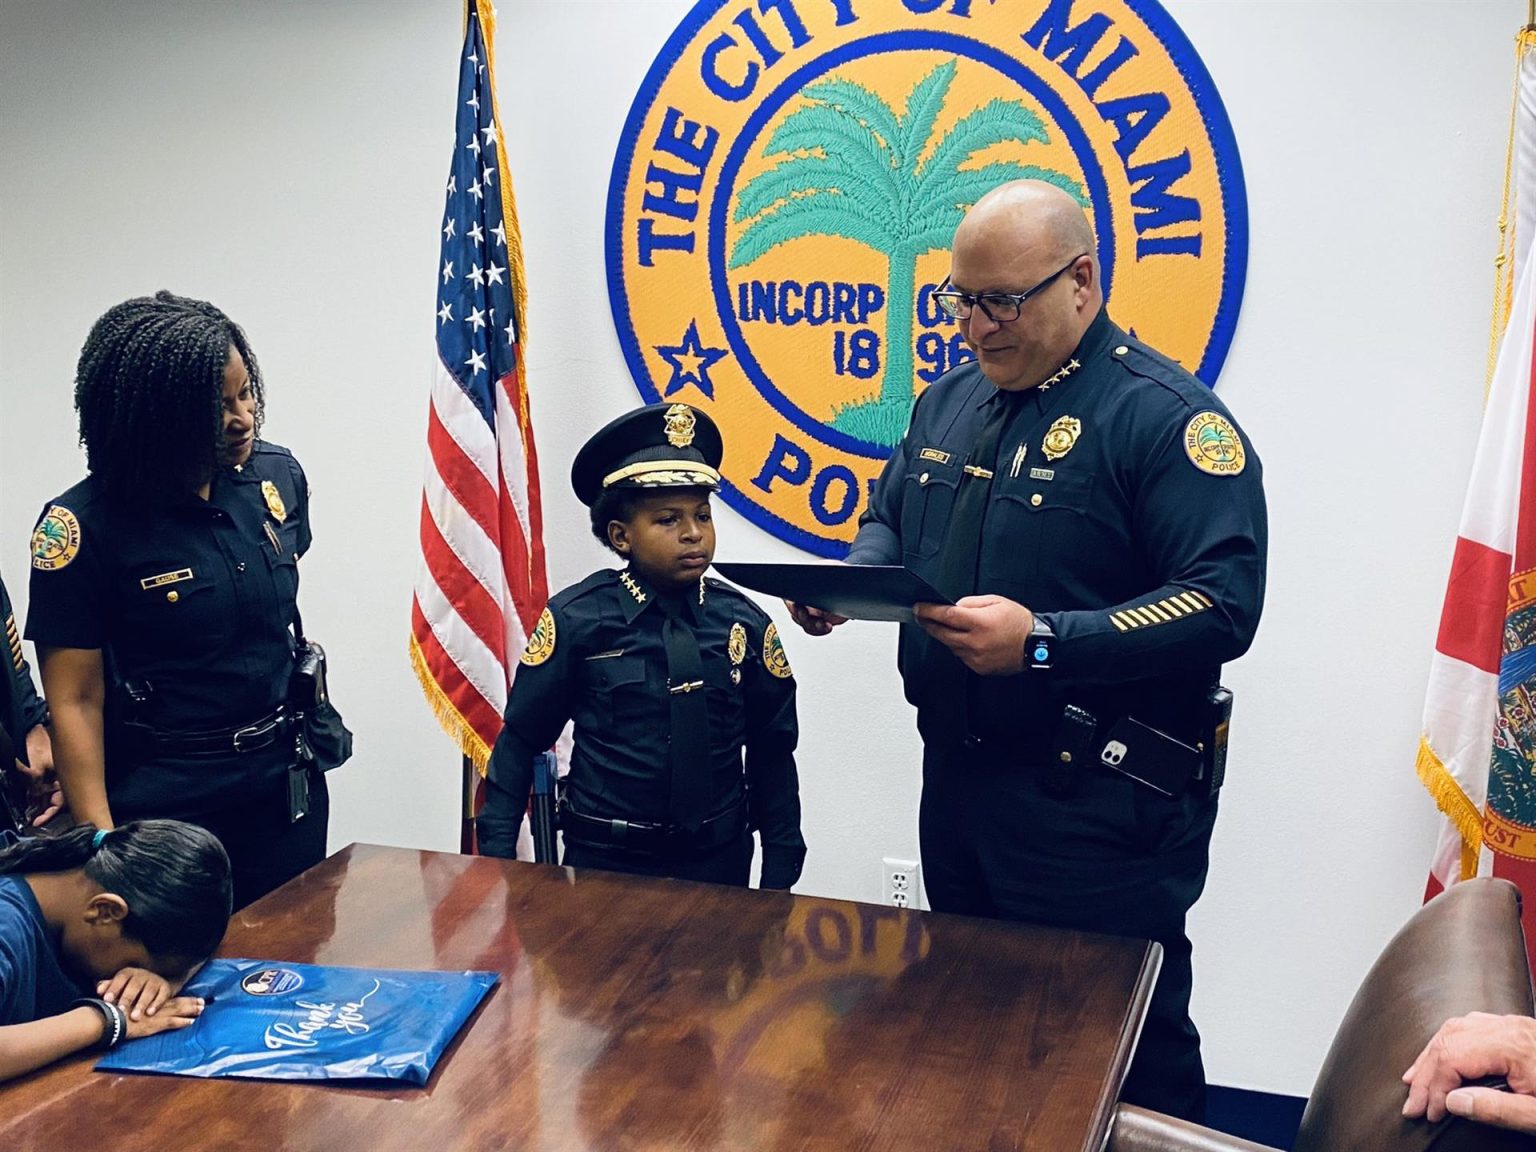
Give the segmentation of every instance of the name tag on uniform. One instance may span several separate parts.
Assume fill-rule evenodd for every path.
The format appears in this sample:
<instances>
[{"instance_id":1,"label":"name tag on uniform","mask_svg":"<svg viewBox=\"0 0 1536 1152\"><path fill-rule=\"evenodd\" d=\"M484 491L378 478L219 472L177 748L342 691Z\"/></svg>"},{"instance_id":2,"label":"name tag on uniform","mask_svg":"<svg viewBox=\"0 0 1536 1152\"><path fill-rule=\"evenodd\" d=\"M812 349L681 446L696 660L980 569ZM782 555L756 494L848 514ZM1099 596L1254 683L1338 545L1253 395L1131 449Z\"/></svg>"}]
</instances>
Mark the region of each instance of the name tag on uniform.
<instances>
[{"instance_id":1,"label":"name tag on uniform","mask_svg":"<svg viewBox=\"0 0 1536 1152\"><path fill-rule=\"evenodd\" d=\"M1034 467L1030 469L1030 475L1031 479L1046 481L1051 481L1054 477L1054 469Z\"/></svg>"},{"instance_id":2,"label":"name tag on uniform","mask_svg":"<svg viewBox=\"0 0 1536 1152\"><path fill-rule=\"evenodd\" d=\"M175 583L193 579L195 573L189 568L182 569L142 579L140 581L142 589L149 590Z\"/></svg>"},{"instance_id":3,"label":"name tag on uniform","mask_svg":"<svg viewBox=\"0 0 1536 1152\"><path fill-rule=\"evenodd\" d=\"M919 453L919 459L935 462L946 465L951 461L951 454L935 448L923 448Z\"/></svg>"},{"instance_id":4,"label":"name tag on uniform","mask_svg":"<svg viewBox=\"0 0 1536 1152\"><path fill-rule=\"evenodd\" d=\"M584 659L588 661L594 661L608 659L618 657L624 655L625 649L620 648L603 652L588 656Z\"/></svg>"}]
</instances>

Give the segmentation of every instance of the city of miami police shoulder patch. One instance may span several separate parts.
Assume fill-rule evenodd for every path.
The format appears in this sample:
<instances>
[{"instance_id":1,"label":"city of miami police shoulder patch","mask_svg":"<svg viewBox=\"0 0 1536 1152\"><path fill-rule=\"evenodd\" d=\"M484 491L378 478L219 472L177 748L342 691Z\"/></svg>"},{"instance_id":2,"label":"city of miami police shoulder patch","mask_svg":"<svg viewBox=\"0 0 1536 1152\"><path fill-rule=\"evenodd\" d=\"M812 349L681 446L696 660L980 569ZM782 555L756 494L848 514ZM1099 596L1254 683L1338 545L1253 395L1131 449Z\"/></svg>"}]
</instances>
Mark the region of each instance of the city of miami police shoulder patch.
<instances>
[{"instance_id":1,"label":"city of miami police shoulder patch","mask_svg":"<svg viewBox=\"0 0 1536 1152\"><path fill-rule=\"evenodd\" d=\"M792 671L778 635L776 625L770 622L765 630L762 642L762 658L765 668L775 677L785 679L792 678Z\"/></svg>"},{"instance_id":2,"label":"city of miami police shoulder patch","mask_svg":"<svg viewBox=\"0 0 1536 1152\"><path fill-rule=\"evenodd\" d=\"M1245 449L1240 435L1231 423L1217 412L1207 410L1196 414L1187 424L1184 433L1184 443L1187 456L1194 465L1201 470L1219 476L1236 476L1244 470L1246 462Z\"/></svg>"},{"instance_id":3,"label":"city of miami police shoulder patch","mask_svg":"<svg viewBox=\"0 0 1536 1152\"><path fill-rule=\"evenodd\" d=\"M556 643L556 623L551 611L547 606L541 614L523 652L519 658L521 663L528 666L537 666L547 661L554 651Z\"/></svg>"},{"instance_id":4,"label":"city of miami police shoulder patch","mask_svg":"<svg viewBox=\"0 0 1536 1152\"><path fill-rule=\"evenodd\" d=\"M903 0L700 0L662 46L632 104L615 157L607 210L607 263L611 310L631 374L645 401L687 402L711 413L726 442L721 495L733 507L778 537L820 556L844 556L871 485L904 432L916 394L952 367L972 358L959 327L932 299L949 272L948 247L965 210L993 186L1018 177L1052 181L1082 201L1096 229L1102 280L1116 321L1213 385L1227 353L1241 302L1247 255L1247 216L1238 150L1214 83L1185 35L1155 0Z\"/></svg>"},{"instance_id":5,"label":"city of miami police shoulder patch","mask_svg":"<svg viewBox=\"0 0 1536 1152\"><path fill-rule=\"evenodd\" d=\"M71 510L61 505L52 505L35 529L31 539L32 568L47 571L59 570L67 566L78 553L81 542L81 531L78 519Z\"/></svg>"}]
</instances>

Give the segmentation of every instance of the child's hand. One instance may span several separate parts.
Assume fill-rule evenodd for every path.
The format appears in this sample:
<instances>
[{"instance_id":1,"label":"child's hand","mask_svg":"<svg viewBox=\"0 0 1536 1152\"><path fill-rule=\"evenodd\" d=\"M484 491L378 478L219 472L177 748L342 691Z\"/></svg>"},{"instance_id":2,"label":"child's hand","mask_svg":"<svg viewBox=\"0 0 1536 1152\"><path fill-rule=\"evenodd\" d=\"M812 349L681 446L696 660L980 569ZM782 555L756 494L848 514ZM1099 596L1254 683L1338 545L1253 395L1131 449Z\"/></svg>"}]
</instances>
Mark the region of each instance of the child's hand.
<instances>
[{"instance_id":1,"label":"child's hand","mask_svg":"<svg viewBox=\"0 0 1536 1152\"><path fill-rule=\"evenodd\" d=\"M134 1021L144 1017L152 1017L177 989L158 974L141 968L129 967L121 970L109 980L100 981L97 986L98 995L108 1002L116 1004Z\"/></svg>"},{"instance_id":2,"label":"child's hand","mask_svg":"<svg viewBox=\"0 0 1536 1152\"><path fill-rule=\"evenodd\" d=\"M204 1010L205 1000L197 997L176 997L164 1001L156 1014L130 1017L126 1035L127 1039L143 1038L166 1031L190 1027Z\"/></svg>"}]
</instances>

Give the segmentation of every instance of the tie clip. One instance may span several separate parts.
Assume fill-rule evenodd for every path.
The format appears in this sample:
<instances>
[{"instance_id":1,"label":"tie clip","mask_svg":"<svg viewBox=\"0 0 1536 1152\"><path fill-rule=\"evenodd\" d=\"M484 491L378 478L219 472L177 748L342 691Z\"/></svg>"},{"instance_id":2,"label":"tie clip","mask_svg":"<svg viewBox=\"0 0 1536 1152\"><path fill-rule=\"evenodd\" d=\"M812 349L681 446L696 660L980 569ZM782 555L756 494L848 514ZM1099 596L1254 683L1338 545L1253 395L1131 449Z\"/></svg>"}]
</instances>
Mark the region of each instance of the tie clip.
<instances>
[{"instance_id":1,"label":"tie clip","mask_svg":"<svg viewBox=\"0 0 1536 1152\"><path fill-rule=\"evenodd\" d=\"M992 471L976 466L967 464L963 467L963 471L968 474L983 479L991 479L993 475Z\"/></svg>"},{"instance_id":2,"label":"tie clip","mask_svg":"<svg viewBox=\"0 0 1536 1152\"><path fill-rule=\"evenodd\" d=\"M699 680L684 683L669 689L670 694L688 693L704 687L704 681Z\"/></svg>"},{"instance_id":3,"label":"tie clip","mask_svg":"<svg viewBox=\"0 0 1536 1152\"><path fill-rule=\"evenodd\" d=\"M1018 448L1014 456L1010 472L1010 478L1017 478L1026 455L1027 449L1027 444L1021 443Z\"/></svg>"}]
</instances>

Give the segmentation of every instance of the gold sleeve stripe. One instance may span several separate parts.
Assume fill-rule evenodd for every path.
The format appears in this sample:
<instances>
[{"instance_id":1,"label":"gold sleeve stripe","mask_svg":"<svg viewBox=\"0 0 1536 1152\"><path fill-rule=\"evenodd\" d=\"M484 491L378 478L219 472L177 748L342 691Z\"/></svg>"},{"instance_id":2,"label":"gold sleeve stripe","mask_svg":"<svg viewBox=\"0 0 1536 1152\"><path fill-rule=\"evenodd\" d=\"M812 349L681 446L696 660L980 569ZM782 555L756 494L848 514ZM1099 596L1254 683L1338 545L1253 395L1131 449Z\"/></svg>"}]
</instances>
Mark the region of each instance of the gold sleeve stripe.
<instances>
[{"instance_id":1,"label":"gold sleeve stripe","mask_svg":"<svg viewBox=\"0 0 1536 1152\"><path fill-rule=\"evenodd\" d=\"M1122 633L1142 627L1172 622L1205 610L1213 606L1213 602L1201 593L1188 590L1154 603L1121 609L1111 613L1109 617L1114 626Z\"/></svg>"}]
</instances>

